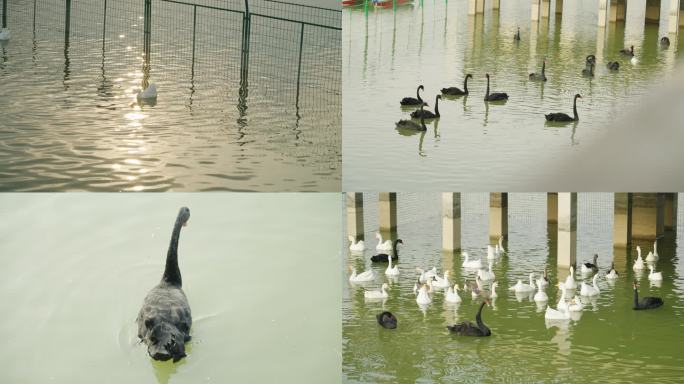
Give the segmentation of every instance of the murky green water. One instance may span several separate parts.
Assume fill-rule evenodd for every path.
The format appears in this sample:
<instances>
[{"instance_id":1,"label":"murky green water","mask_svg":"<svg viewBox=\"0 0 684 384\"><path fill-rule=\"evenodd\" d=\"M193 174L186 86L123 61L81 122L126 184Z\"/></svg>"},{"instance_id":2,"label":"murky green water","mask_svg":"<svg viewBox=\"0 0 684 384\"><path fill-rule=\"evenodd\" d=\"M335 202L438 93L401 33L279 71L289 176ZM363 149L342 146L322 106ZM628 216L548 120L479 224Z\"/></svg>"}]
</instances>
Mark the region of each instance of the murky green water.
<instances>
[{"instance_id":1,"label":"murky green water","mask_svg":"<svg viewBox=\"0 0 684 384\"><path fill-rule=\"evenodd\" d=\"M565 1L564 15L535 23L530 22L530 1L501 1L501 11L492 11L488 2L484 16L468 16L466 0L439 1L425 0L396 10L371 10L366 17L361 7L343 11L343 116L344 165L343 190L488 190L497 184L504 189L513 181L521 183L535 173L533 168L521 174L519 164L535 164L579 148L601 137L604 127L615 120L653 86L668 80L683 42L672 34L670 49L661 49L657 40L667 33L667 5L663 5L660 25L644 25L645 0L628 1L627 22L611 25L601 32L596 25L598 6L594 0ZM444 86L462 86L467 72L475 77L469 82L470 96L440 102L441 119L429 125L426 134L402 135L395 130L395 122L409 115L398 103L404 96L414 97L419 83L425 86L423 97L433 109L436 96ZM572 113L572 98L577 92L584 96L578 106L580 122L564 126L546 125L544 114L555 112ZM483 100L486 85L485 72L492 75L491 91L507 92L510 98L505 105L487 104ZM598 59L595 77L591 80L581 76L585 57L594 53ZM547 83L528 81L528 73L540 71L543 57L547 59ZM640 63L632 65L617 51L632 44ZM609 73L605 63L616 60L622 64L618 73ZM518 26L523 40L518 45L512 40Z\"/></svg>"},{"instance_id":2,"label":"murky green water","mask_svg":"<svg viewBox=\"0 0 684 384\"><path fill-rule=\"evenodd\" d=\"M3 307L0 323L0 359L3 363L0 383L163 383L334 382L339 380L340 364L339 302L340 284L330 277L339 275L339 194L294 195L290 194L153 194L120 196L112 194L1 194L0 211L4 214L0 229L0 301ZM155 362L148 356L146 347L138 343L136 317L146 293L160 281L175 215L182 204L189 207L192 215L179 240L179 262L185 291L193 313L192 339L187 345L187 357L176 364Z\"/></svg>"},{"instance_id":3,"label":"murky green water","mask_svg":"<svg viewBox=\"0 0 684 384\"><path fill-rule=\"evenodd\" d=\"M415 267L429 268L436 265L440 273L449 269L456 282L462 283L467 271L461 268L461 256L441 252L441 194L400 194L398 198L398 236L406 243L400 253L399 266L401 274L394 282L384 275L385 266L372 267L369 259L375 252L376 240L369 241L370 247L363 255L347 254L346 263L360 269L373 268L380 277L365 286L376 288L383 282L391 284L387 302L368 303L363 298L364 286L351 286L344 271L343 308L343 381L352 383L531 382L677 382L681 381L684 364L681 346L684 341L684 323L680 320L684 314L684 267L680 260L684 209L679 208L679 225L676 234L670 231L660 240L658 269L663 272L664 280L661 287L652 286L645 275L637 276L641 295L662 296L666 305L654 311L633 311L631 281L634 277L631 267L635 254L634 248L627 251L612 249L612 194L579 194L578 205L578 263L589 259L595 251L599 254L598 265L605 271L614 257L620 277L614 284L599 279L601 293L595 302L589 302L578 321L569 321L566 326L548 325L534 302L524 298L521 302L506 289L520 278L525 279L530 270L538 272L548 263L551 283L557 283L555 252L556 236L552 227L547 231L545 194L509 194L509 239L505 244L508 254L495 263L493 270L499 283L498 296L493 306L484 308L483 320L492 329L492 336L487 338L456 337L446 333L446 325L465 320L473 321L478 303L471 300L470 294L461 294L463 301L458 307L445 303L443 293L436 293L432 304L423 313L416 303L412 289L417 276ZM462 194L462 246L474 258L486 257L488 239L488 194ZM364 194L366 239L371 238L377 227L377 195ZM397 315L399 323L397 330L383 329L376 324L375 314L387 309ZM559 298L555 287L546 290L553 307ZM652 242L635 242L647 251L652 249Z\"/></svg>"}]
</instances>

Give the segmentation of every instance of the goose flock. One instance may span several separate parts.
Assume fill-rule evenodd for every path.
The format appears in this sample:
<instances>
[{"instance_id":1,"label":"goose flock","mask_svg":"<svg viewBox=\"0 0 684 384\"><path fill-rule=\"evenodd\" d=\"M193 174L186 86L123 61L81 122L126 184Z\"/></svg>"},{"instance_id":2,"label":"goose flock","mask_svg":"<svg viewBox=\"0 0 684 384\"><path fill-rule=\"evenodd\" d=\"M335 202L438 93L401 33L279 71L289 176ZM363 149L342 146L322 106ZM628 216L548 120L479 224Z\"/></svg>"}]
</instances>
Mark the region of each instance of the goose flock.
<instances>
[{"instance_id":1,"label":"goose flock","mask_svg":"<svg viewBox=\"0 0 684 384\"><path fill-rule=\"evenodd\" d=\"M464 301L463 295L469 295L473 301L481 301L474 323L466 321L447 326L448 331L457 335L481 337L490 336L493 332L483 323L482 312L486 305L493 306L498 295L496 290L499 284L492 269L495 262L499 262L507 254L501 237L496 245L487 245L486 261L482 258L473 259L466 251L461 253L461 266L466 277L462 286L450 279L451 271L447 269L440 274L436 266L429 269L415 267L415 276L407 278L415 281L413 291L418 308L424 312L433 302L436 295L443 294L445 302L451 305L458 305ZM571 266L567 277L553 285L559 289L559 299L555 306L549 305L549 297L546 291L551 285L546 266L538 276L533 270L526 274L525 278L516 278L517 283L508 288L520 303L526 298L536 303L539 311L543 311L545 320L554 321L579 320L580 314L589 303L596 308L596 298L603 293L598 284L599 279L605 279L611 286L620 276L613 262L607 271L602 272L598 263L598 254L594 254L592 260L578 264L579 280L575 275L575 267ZM400 275L398 246L403 245L402 239L384 240L380 234L376 232L377 244L375 250L392 253L379 253L371 257L372 264L389 263L385 272L388 281L382 283L380 289L364 289L364 299L370 302L380 300L384 303L390 296L391 287L388 282L396 282ZM640 245L636 247L637 256L632 267L637 275L649 268L648 278L651 284L658 286L663 279L662 272L655 272L658 257L657 240L646 258L642 258ZM658 297L639 297L636 279L633 283L634 300L632 308L636 310L654 309L663 305L663 300ZM358 274L355 268L350 266L351 273L349 280L351 284L373 283L379 279L371 268ZM377 315L378 324L386 328L393 329L397 327L397 317L390 312L385 311ZM359 244L363 245L362 241L356 242L354 236L349 236L351 253L360 253Z\"/></svg>"},{"instance_id":2,"label":"goose flock","mask_svg":"<svg viewBox=\"0 0 684 384\"><path fill-rule=\"evenodd\" d=\"M395 123L396 130L419 131L426 131L425 120L434 120L442 117L439 111L439 102L443 96L448 99L469 95L468 84L469 79L473 79L473 75L469 73L464 76L463 89L453 86L441 88L441 93L436 95L434 112L426 109L428 105L421 96L421 91L425 91L424 85L418 85L416 92L416 97L404 97L399 104L404 108L419 108L412 111L409 119L402 119ZM546 121L559 123L578 122L579 118L577 110L577 100L583 98L578 92L573 99L572 116L562 112L544 114ZM487 85L483 98L485 102L505 102L510 98L507 92L490 92L490 73L485 73ZM580 73L582 77L592 78L595 76L596 56L591 54L585 58L584 67ZM541 64L541 71L528 74L529 81L547 82L546 70L547 58L544 57ZM634 46L632 45L628 48L623 49L617 52L635 66L639 62L634 50ZM606 66L611 73L619 72L620 61L607 61ZM666 49L669 45L669 38L663 36L660 40L660 47ZM513 37L516 43L520 41L520 28ZM419 123L411 119L421 121Z\"/></svg>"}]
</instances>

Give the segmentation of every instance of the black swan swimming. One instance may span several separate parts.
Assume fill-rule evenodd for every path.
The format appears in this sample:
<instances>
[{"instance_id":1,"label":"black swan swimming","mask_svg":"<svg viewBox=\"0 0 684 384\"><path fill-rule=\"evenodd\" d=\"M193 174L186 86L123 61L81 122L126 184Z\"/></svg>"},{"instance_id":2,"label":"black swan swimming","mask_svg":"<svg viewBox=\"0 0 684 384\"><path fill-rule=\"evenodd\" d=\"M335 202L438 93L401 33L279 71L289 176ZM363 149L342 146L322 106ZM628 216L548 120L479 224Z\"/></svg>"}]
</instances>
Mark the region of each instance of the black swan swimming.
<instances>
[{"instance_id":1,"label":"black swan swimming","mask_svg":"<svg viewBox=\"0 0 684 384\"><path fill-rule=\"evenodd\" d=\"M424 110L422 106L419 110L414 111L411 113L411 117L414 118L434 119L440 117L440 115L438 107L438 103L441 98L441 95L437 95L435 101L435 111L434 113L428 110Z\"/></svg>"},{"instance_id":2,"label":"black swan swimming","mask_svg":"<svg viewBox=\"0 0 684 384\"><path fill-rule=\"evenodd\" d=\"M371 261L374 262L388 262L389 260L389 256L388 254L380 253L382 254L378 254L371 257ZM403 241L401 239L397 239L393 242L392 255L392 260L397 260L398 258L398 244L403 244Z\"/></svg>"},{"instance_id":3,"label":"black swan swimming","mask_svg":"<svg viewBox=\"0 0 684 384\"><path fill-rule=\"evenodd\" d=\"M482 302L480 306L476 315L476 324L469 322L463 322L453 325L447 327L450 332L455 333L462 336L467 336L482 337L491 336L491 332L489 328L484 324L481 318L481 314L483 307L487 304L491 303L491 301L487 299Z\"/></svg>"},{"instance_id":4,"label":"black swan swimming","mask_svg":"<svg viewBox=\"0 0 684 384\"><path fill-rule=\"evenodd\" d=\"M665 48L669 46L670 45L670 41L668 37L667 36L663 36L660 40L660 42L661 46Z\"/></svg>"},{"instance_id":5,"label":"black swan swimming","mask_svg":"<svg viewBox=\"0 0 684 384\"><path fill-rule=\"evenodd\" d=\"M576 94L574 97L573 106L573 111L574 117L570 117L570 116L564 113L556 113L546 114L545 117L547 121L562 122L577 121L579 120L576 105L578 98L582 98L580 94Z\"/></svg>"},{"instance_id":6,"label":"black swan swimming","mask_svg":"<svg viewBox=\"0 0 684 384\"><path fill-rule=\"evenodd\" d=\"M380 325L385 328L390 329L396 329L397 325L397 319L391 312L385 311L375 316L376 317L379 325Z\"/></svg>"},{"instance_id":7,"label":"black swan swimming","mask_svg":"<svg viewBox=\"0 0 684 384\"><path fill-rule=\"evenodd\" d=\"M547 81L547 79L545 75L545 66L546 60L545 57L542 64L542 68L541 73L530 73L529 76L529 80L536 81Z\"/></svg>"},{"instance_id":8,"label":"black swan swimming","mask_svg":"<svg viewBox=\"0 0 684 384\"><path fill-rule=\"evenodd\" d=\"M613 62L608 62L607 64L607 68L612 71L618 71L619 69L619 62L615 61Z\"/></svg>"},{"instance_id":9,"label":"black swan swimming","mask_svg":"<svg viewBox=\"0 0 684 384\"><path fill-rule=\"evenodd\" d=\"M582 71L582 75L586 77L593 77L594 75L594 70L595 64L592 62L587 61L585 68Z\"/></svg>"},{"instance_id":10,"label":"black swan swimming","mask_svg":"<svg viewBox=\"0 0 684 384\"><path fill-rule=\"evenodd\" d=\"M663 305L663 300L658 297L643 297L640 302L638 298L637 282L633 280L634 298L634 303L633 310L640 310L653 309L659 307Z\"/></svg>"},{"instance_id":11,"label":"black swan swimming","mask_svg":"<svg viewBox=\"0 0 684 384\"><path fill-rule=\"evenodd\" d=\"M418 124L409 119L403 119L395 123L396 125L396 129L410 130L417 131L424 131L428 130L425 124L424 117L421 116L421 122L422 123ZM423 110L423 106L421 104L421 110Z\"/></svg>"},{"instance_id":12,"label":"black swan swimming","mask_svg":"<svg viewBox=\"0 0 684 384\"><path fill-rule=\"evenodd\" d=\"M595 55L591 54L593 55L588 55L585 60L586 64L588 65L589 63L596 64L596 59Z\"/></svg>"},{"instance_id":13,"label":"black swan swimming","mask_svg":"<svg viewBox=\"0 0 684 384\"><path fill-rule=\"evenodd\" d=\"M469 78L473 78L471 74L467 74L465 77L463 90L459 89L460 88L454 87L442 88L441 91L445 96L451 96L468 95L469 91L468 90L468 86L467 86Z\"/></svg>"},{"instance_id":14,"label":"black swan swimming","mask_svg":"<svg viewBox=\"0 0 684 384\"><path fill-rule=\"evenodd\" d=\"M489 90L490 88L490 76L487 72L486 76L487 80L486 96L485 94L484 100L487 101L495 101L506 100L508 99L508 95L506 93L496 92L490 94Z\"/></svg>"},{"instance_id":15,"label":"black swan swimming","mask_svg":"<svg viewBox=\"0 0 684 384\"><path fill-rule=\"evenodd\" d=\"M634 47L633 45L628 49L626 49L626 48L619 51L619 53L620 53L626 56L630 57L634 56Z\"/></svg>"},{"instance_id":16,"label":"black swan swimming","mask_svg":"<svg viewBox=\"0 0 684 384\"><path fill-rule=\"evenodd\" d=\"M514 35L514 41L518 41L518 43L521 39L520 38L520 29L518 26L517 31Z\"/></svg>"},{"instance_id":17,"label":"black swan swimming","mask_svg":"<svg viewBox=\"0 0 684 384\"><path fill-rule=\"evenodd\" d=\"M176 362L185 357L185 343L191 339L189 333L192 322L191 311L186 297L182 289L182 281L178 263L177 249L181 228L186 225L191 213L187 207L182 207L179 212L174 226L166 260L166 265L161 282L148 293L137 318L138 328L138 337L148 345L148 353L153 359L164 361L171 359Z\"/></svg>"},{"instance_id":18,"label":"black swan swimming","mask_svg":"<svg viewBox=\"0 0 684 384\"><path fill-rule=\"evenodd\" d=\"M595 254L593 257L593 262L591 263L589 262L583 263L584 268L582 268L583 271L590 270L594 273L597 273L598 271L598 263L597 265L598 254Z\"/></svg>"},{"instance_id":19,"label":"black swan swimming","mask_svg":"<svg viewBox=\"0 0 684 384\"><path fill-rule=\"evenodd\" d=\"M417 98L410 97L406 97L401 100L400 103L403 106L427 105L420 96L420 91L425 89L423 85L419 85L417 89L416 94Z\"/></svg>"}]
</instances>

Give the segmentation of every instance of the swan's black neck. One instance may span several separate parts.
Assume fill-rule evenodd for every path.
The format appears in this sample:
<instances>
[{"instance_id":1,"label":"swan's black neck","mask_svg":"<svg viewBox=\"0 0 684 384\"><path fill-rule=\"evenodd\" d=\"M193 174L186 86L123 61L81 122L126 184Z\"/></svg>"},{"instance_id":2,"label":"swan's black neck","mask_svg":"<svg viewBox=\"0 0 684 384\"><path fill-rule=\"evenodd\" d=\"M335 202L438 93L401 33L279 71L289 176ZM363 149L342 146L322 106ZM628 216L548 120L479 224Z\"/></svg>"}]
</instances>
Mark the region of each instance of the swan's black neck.
<instances>
[{"instance_id":1,"label":"swan's black neck","mask_svg":"<svg viewBox=\"0 0 684 384\"><path fill-rule=\"evenodd\" d=\"M435 115L438 117L440 117L440 115L438 107L438 103L440 98L439 95L437 95L435 101Z\"/></svg>"},{"instance_id":2,"label":"swan's black neck","mask_svg":"<svg viewBox=\"0 0 684 384\"><path fill-rule=\"evenodd\" d=\"M420 96L420 89L422 88L418 87L417 90L417 99L421 102L423 101L421 97Z\"/></svg>"},{"instance_id":3,"label":"swan's black neck","mask_svg":"<svg viewBox=\"0 0 684 384\"><path fill-rule=\"evenodd\" d=\"M178 256L177 251L179 238L181 229L184 224L179 213L172 232L172 236L167 254L166 265L162 280L169 284L180 287L182 286L182 280L180 270L178 264Z\"/></svg>"},{"instance_id":4,"label":"swan's black neck","mask_svg":"<svg viewBox=\"0 0 684 384\"><path fill-rule=\"evenodd\" d=\"M398 258L398 240L395 240L393 244L393 256L394 258ZM421 123L424 128L425 128L424 119L425 118L421 117Z\"/></svg>"},{"instance_id":5,"label":"swan's black neck","mask_svg":"<svg viewBox=\"0 0 684 384\"><path fill-rule=\"evenodd\" d=\"M464 81L464 93L467 94L468 94L468 87L467 87L469 75L468 77L467 75Z\"/></svg>"},{"instance_id":6,"label":"swan's black neck","mask_svg":"<svg viewBox=\"0 0 684 384\"><path fill-rule=\"evenodd\" d=\"M488 76L487 77L487 83L486 94L485 98L488 98L489 94L490 84L490 80Z\"/></svg>"},{"instance_id":7,"label":"swan's black neck","mask_svg":"<svg viewBox=\"0 0 684 384\"><path fill-rule=\"evenodd\" d=\"M573 104L573 108L574 120L577 121L578 121L578 115L576 103L578 98L579 97L575 96ZM596 262L596 259L593 260Z\"/></svg>"},{"instance_id":8,"label":"swan's black neck","mask_svg":"<svg viewBox=\"0 0 684 384\"><path fill-rule=\"evenodd\" d=\"M545 73L545 60L543 63L541 72L542 76L543 77Z\"/></svg>"},{"instance_id":9,"label":"swan's black neck","mask_svg":"<svg viewBox=\"0 0 684 384\"><path fill-rule=\"evenodd\" d=\"M638 299L638 291L636 287L634 289L634 306L635 308L639 306Z\"/></svg>"},{"instance_id":10,"label":"swan's black neck","mask_svg":"<svg viewBox=\"0 0 684 384\"><path fill-rule=\"evenodd\" d=\"M481 317L481 313L486 303L487 302L482 302L476 315L476 322L478 326L479 329L485 331L487 328L483 322L482 321Z\"/></svg>"}]
</instances>

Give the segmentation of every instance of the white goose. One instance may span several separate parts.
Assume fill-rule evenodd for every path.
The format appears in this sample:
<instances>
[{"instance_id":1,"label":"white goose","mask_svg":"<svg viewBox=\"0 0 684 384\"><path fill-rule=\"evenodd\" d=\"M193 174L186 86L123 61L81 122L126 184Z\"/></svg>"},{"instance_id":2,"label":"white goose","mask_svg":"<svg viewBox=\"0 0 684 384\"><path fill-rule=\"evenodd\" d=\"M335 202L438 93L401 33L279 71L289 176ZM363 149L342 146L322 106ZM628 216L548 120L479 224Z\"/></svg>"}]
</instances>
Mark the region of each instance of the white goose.
<instances>
[{"instance_id":1,"label":"white goose","mask_svg":"<svg viewBox=\"0 0 684 384\"><path fill-rule=\"evenodd\" d=\"M600 291L597 285L598 274L595 274L592 281L594 285L585 284L587 283L583 282L581 284L580 296L592 296L599 295Z\"/></svg>"},{"instance_id":2,"label":"white goose","mask_svg":"<svg viewBox=\"0 0 684 384\"><path fill-rule=\"evenodd\" d=\"M570 274L571 275L567 276L564 286L564 289L572 290L577 288L577 284L574 278L574 267L570 265Z\"/></svg>"},{"instance_id":3,"label":"white goose","mask_svg":"<svg viewBox=\"0 0 684 384\"><path fill-rule=\"evenodd\" d=\"M645 266L644 265L644 261L642 258L641 254L641 250L640 246L637 246L637 252L638 256L634 263L633 268L633 270L643 270Z\"/></svg>"},{"instance_id":4,"label":"white goose","mask_svg":"<svg viewBox=\"0 0 684 384\"><path fill-rule=\"evenodd\" d=\"M482 279L478 276L477 275L475 279L476 283L476 287L471 288L471 297L473 300L477 299L480 293L483 289Z\"/></svg>"},{"instance_id":5,"label":"white goose","mask_svg":"<svg viewBox=\"0 0 684 384\"><path fill-rule=\"evenodd\" d=\"M657 261L659 257L657 251L657 239L654 243L654 247L653 251L648 254L645 260L649 263L653 263Z\"/></svg>"},{"instance_id":6,"label":"white goose","mask_svg":"<svg viewBox=\"0 0 684 384\"><path fill-rule=\"evenodd\" d=\"M380 232L376 232L376 236L375 234L376 239L378 239L378 243L376 246L376 250L385 251L391 251L392 249L392 243L389 239L383 242L383 240L382 236Z\"/></svg>"},{"instance_id":7,"label":"white goose","mask_svg":"<svg viewBox=\"0 0 684 384\"><path fill-rule=\"evenodd\" d=\"M571 300L567 306L568 311L573 312L580 312L583 310L584 306L581 302L580 297L576 295L575 296L575 297Z\"/></svg>"},{"instance_id":8,"label":"white goose","mask_svg":"<svg viewBox=\"0 0 684 384\"><path fill-rule=\"evenodd\" d=\"M372 270L368 270L359 274L358 275L355 267L350 267L352 272L351 276L349 277L349 281L353 283L372 281L375 277L374 271Z\"/></svg>"},{"instance_id":9,"label":"white goose","mask_svg":"<svg viewBox=\"0 0 684 384\"><path fill-rule=\"evenodd\" d=\"M450 286L450 282L449 282L448 278L450 271L446 270L443 277L435 276L435 281L432 282L433 287L438 288L446 288Z\"/></svg>"},{"instance_id":10,"label":"white goose","mask_svg":"<svg viewBox=\"0 0 684 384\"><path fill-rule=\"evenodd\" d=\"M611 263L611 268L608 274L606 274L605 278L608 279L617 279L619 276L617 272L614 267L614 263L615 262Z\"/></svg>"},{"instance_id":11,"label":"white goose","mask_svg":"<svg viewBox=\"0 0 684 384\"><path fill-rule=\"evenodd\" d=\"M137 98L141 100L152 100L157 98L157 89L155 84L148 84L150 85L141 92L137 94Z\"/></svg>"},{"instance_id":12,"label":"white goose","mask_svg":"<svg viewBox=\"0 0 684 384\"><path fill-rule=\"evenodd\" d=\"M7 28L2 28L0 31L0 41L9 40L11 36L10 30Z\"/></svg>"},{"instance_id":13,"label":"white goose","mask_svg":"<svg viewBox=\"0 0 684 384\"><path fill-rule=\"evenodd\" d=\"M392 258L390 257L388 258L389 264L386 270L385 269L385 274L388 276L397 276L400 274L399 270L398 265L395 264L393 268L392 262Z\"/></svg>"},{"instance_id":14,"label":"white goose","mask_svg":"<svg viewBox=\"0 0 684 384\"><path fill-rule=\"evenodd\" d=\"M537 285L543 288L544 288L549 285L548 284L547 267L545 266L543 273L539 279L537 279Z\"/></svg>"},{"instance_id":15,"label":"white goose","mask_svg":"<svg viewBox=\"0 0 684 384\"><path fill-rule=\"evenodd\" d=\"M435 268L434 265L432 269L427 271L427 272L420 268L416 268L416 271L420 273L419 278L420 283L425 283L433 278L437 275L437 271L436 266Z\"/></svg>"},{"instance_id":16,"label":"white goose","mask_svg":"<svg viewBox=\"0 0 684 384\"><path fill-rule=\"evenodd\" d=\"M503 246L503 239L504 238L500 237L495 251L496 251L497 255L502 255L506 252Z\"/></svg>"},{"instance_id":17,"label":"white goose","mask_svg":"<svg viewBox=\"0 0 684 384\"><path fill-rule=\"evenodd\" d=\"M490 298L494 299L498 297L498 294L496 293L496 289L498 286L498 281L496 281L492 283L491 288L491 293Z\"/></svg>"},{"instance_id":18,"label":"white goose","mask_svg":"<svg viewBox=\"0 0 684 384\"><path fill-rule=\"evenodd\" d=\"M554 320L566 320L570 319L570 314L568 310L567 305L565 302L565 289L564 285L560 282L559 286L561 293L561 295L557 309L554 309L549 306L547 306L545 314L545 319Z\"/></svg>"},{"instance_id":19,"label":"white goose","mask_svg":"<svg viewBox=\"0 0 684 384\"><path fill-rule=\"evenodd\" d=\"M383 299L388 298L387 288L388 289L390 288L389 287L387 283L383 283L380 290L366 290L364 293L364 297L367 299Z\"/></svg>"},{"instance_id":20,"label":"white goose","mask_svg":"<svg viewBox=\"0 0 684 384\"><path fill-rule=\"evenodd\" d=\"M453 287L449 287L445 296L445 301L451 303L460 303L463 301L462 300L458 293L459 289L458 283L457 285L456 283Z\"/></svg>"},{"instance_id":21,"label":"white goose","mask_svg":"<svg viewBox=\"0 0 684 384\"><path fill-rule=\"evenodd\" d=\"M538 289L534 296L533 300L536 302L546 302L548 301L548 297L546 293L543 291L543 287L540 285L539 284Z\"/></svg>"},{"instance_id":22,"label":"white goose","mask_svg":"<svg viewBox=\"0 0 684 384\"><path fill-rule=\"evenodd\" d=\"M529 278L529 280L530 284L524 284L521 279L519 279L516 285L510 287L509 290L511 290L517 293L524 293L531 292L536 290L536 288L534 284L534 273L530 273Z\"/></svg>"},{"instance_id":23,"label":"white goose","mask_svg":"<svg viewBox=\"0 0 684 384\"><path fill-rule=\"evenodd\" d=\"M661 281L663 280L662 276L662 272L655 272L655 268L654 265L648 265L650 272L647 278L651 281Z\"/></svg>"},{"instance_id":24,"label":"white goose","mask_svg":"<svg viewBox=\"0 0 684 384\"><path fill-rule=\"evenodd\" d=\"M495 247L490 245L488 245L487 248L487 259L489 260L493 260L497 259L497 255L495 251Z\"/></svg>"},{"instance_id":25,"label":"white goose","mask_svg":"<svg viewBox=\"0 0 684 384\"><path fill-rule=\"evenodd\" d=\"M354 236L350 235L349 234L348 238L351 243L349 247L350 250L356 252L365 250L365 245L363 240L358 240L360 241L356 242Z\"/></svg>"},{"instance_id":26,"label":"white goose","mask_svg":"<svg viewBox=\"0 0 684 384\"><path fill-rule=\"evenodd\" d=\"M486 281L490 281L495 279L495 275L492 270L493 262L489 260L488 266L488 270L483 269L479 269L478 271L478 275L482 280Z\"/></svg>"},{"instance_id":27,"label":"white goose","mask_svg":"<svg viewBox=\"0 0 684 384\"><path fill-rule=\"evenodd\" d=\"M416 301L417 305L425 305L429 304L433 301L432 300L428 292L428 288L424 285L419 289Z\"/></svg>"},{"instance_id":28,"label":"white goose","mask_svg":"<svg viewBox=\"0 0 684 384\"><path fill-rule=\"evenodd\" d=\"M482 268L482 264L480 259L474 260L469 260L469 257L467 252L462 252L462 256L465 258L462 264L463 267L467 268L478 269Z\"/></svg>"},{"instance_id":29,"label":"white goose","mask_svg":"<svg viewBox=\"0 0 684 384\"><path fill-rule=\"evenodd\" d=\"M557 303L557 309L560 310L567 310L568 306L566 300L566 293L567 289L564 285L563 283L559 283L557 286L561 292L561 295L558 302Z\"/></svg>"}]
</instances>

